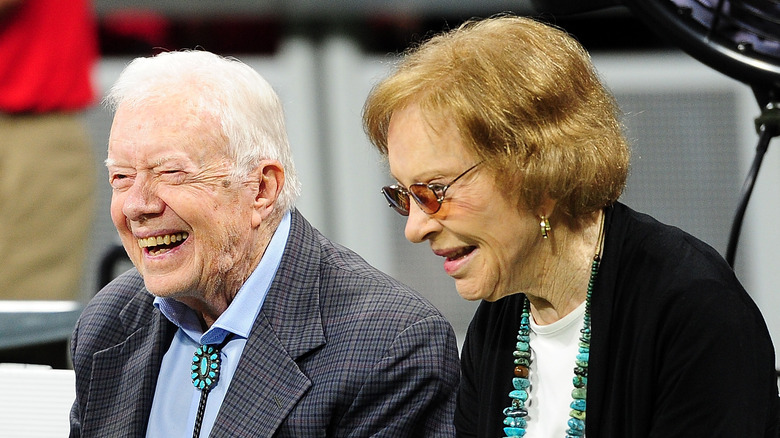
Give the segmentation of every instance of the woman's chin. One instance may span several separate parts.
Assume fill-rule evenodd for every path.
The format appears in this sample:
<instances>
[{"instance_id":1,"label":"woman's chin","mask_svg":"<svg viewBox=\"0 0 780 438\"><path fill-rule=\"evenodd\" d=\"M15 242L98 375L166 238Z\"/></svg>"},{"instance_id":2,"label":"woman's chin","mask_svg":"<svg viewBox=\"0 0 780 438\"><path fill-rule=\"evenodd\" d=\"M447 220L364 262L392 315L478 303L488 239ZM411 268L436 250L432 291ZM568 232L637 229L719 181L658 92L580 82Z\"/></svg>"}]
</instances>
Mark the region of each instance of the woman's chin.
<instances>
[{"instance_id":1,"label":"woman's chin","mask_svg":"<svg viewBox=\"0 0 780 438\"><path fill-rule=\"evenodd\" d=\"M460 284L458 280L456 280L456 289L459 295L464 299L468 301L476 301L484 299L488 301L493 301L486 297L483 290L476 288L472 285Z\"/></svg>"}]
</instances>

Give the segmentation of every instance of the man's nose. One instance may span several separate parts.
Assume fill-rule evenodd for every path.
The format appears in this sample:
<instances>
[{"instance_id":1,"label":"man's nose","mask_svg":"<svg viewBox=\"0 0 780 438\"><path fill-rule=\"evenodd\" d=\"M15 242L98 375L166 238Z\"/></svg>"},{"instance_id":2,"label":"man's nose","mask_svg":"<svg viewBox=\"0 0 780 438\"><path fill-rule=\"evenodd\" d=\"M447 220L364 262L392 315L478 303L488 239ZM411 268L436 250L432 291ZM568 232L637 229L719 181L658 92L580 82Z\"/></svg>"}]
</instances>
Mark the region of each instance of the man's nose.
<instances>
[{"instance_id":1,"label":"man's nose","mask_svg":"<svg viewBox=\"0 0 780 438\"><path fill-rule=\"evenodd\" d=\"M123 206L123 213L130 221L137 221L149 216L160 214L164 209L164 203L157 194L156 184L150 176L146 175L137 175L133 184L128 190L126 194Z\"/></svg>"}]
</instances>

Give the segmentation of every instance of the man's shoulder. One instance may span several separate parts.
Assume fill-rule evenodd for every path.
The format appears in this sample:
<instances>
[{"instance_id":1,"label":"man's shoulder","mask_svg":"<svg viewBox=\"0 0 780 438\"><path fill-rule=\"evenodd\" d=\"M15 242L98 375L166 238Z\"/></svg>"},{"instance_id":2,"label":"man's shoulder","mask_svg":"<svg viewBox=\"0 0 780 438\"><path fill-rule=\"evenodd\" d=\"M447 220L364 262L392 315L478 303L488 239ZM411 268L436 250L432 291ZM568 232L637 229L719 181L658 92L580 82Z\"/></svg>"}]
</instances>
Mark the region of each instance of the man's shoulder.
<instances>
[{"instance_id":1,"label":"man's shoulder","mask_svg":"<svg viewBox=\"0 0 780 438\"><path fill-rule=\"evenodd\" d=\"M144 288L144 281L137 269L132 268L116 277L103 288L103 290L115 291L118 290L124 291L133 290L140 290Z\"/></svg>"},{"instance_id":2,"label":"man's shoulder","mask_svg":"<svg viewBox=\"0 0 780 438\"><path fill-rule=\"evenodd\" d=\"M372 265L354 252L337 244L325 248L320 271L321 293L324 300L323 305L332 305L338 307L342 313L348 308L360 312L356 317L371 317L380 320L385 319L408 324L427 318L444 318L437 308L419 292Z\"/></svg>"},{"instance_id":3,"label":"man's shoulder","mask_svg":"<svg viewBox=\"0 0 780 438\"><path fill-rule=\"evenodd\" d=\"M427 318L444 320L442 314L423 295L374 266L354 251L328 238L317 230L299 214L293 216L290 237L275 282L276 297L270 297L264 306L273 307L281 314L288 312L291 306L295 307L316 305L327 323L330 316L337 319L348 316L357 320L387 321L387 327L396 326L401 329ZM315 294L317 303L301 295Z\"/></svg>"},{"instance_id":4,"label":"man's shoulder","mask_svg":"<svg viewBox=\"0 0 780 438\"><path fill-rule=\"evenodd\" d=\"M81 318L82 323L86 322L97 325L113 324L118 322L120 315L124 318L150 313L153 309L152 302L154 297L146 291L143 279L137 270L133 268L115 278L98 292L89 302L82 313Z\"/></svg>"},{"instance_id":5,"label":"man's shoulder","mask_svg":"<svg viewBox=\"0 0 780 438\"><path fill-rule=\"evenodd\" d=\"M123 305L131 301L139 294L150 295L146 291L143 278L134 267L115 278L100 290L95 296L92 301L106 305L118 304Z\"/></svg>"},{"instance_id":6,"label":"man's shoulder","mask_svg":"<svg viewBox=\"0 0 780 438\"><path fill-rule=\"evenodd\" d=\"M419 303L424 308L434 308L419 293L376 267L366 260L361 255L324 235L299 216L299 223L293 222L293 228L287 250L294 250L287 255L283 275L294 275L299 278L305 273L311 275L310 270L316 270L320 289L341 291L340 295L349 295L348 291L361 291L361 297L350 297L359 300L376 298L374 294L390 295L394 299L402 296Z\"/></svg>"}]
</instances>

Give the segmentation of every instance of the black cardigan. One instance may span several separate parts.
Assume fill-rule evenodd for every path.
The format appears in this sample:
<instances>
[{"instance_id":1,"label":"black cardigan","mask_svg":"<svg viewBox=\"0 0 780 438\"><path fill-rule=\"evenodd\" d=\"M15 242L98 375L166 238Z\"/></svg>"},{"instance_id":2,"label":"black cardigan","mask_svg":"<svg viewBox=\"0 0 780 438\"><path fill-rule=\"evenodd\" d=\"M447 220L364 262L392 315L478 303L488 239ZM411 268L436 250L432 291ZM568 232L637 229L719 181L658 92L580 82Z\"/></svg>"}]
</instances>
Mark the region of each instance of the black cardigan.
<instances>
[{"instance_id":1,"label":"black cardigan","mask_svg":"<svg viewBox=\"0 0 780 438\"><path fill-rule=\"evenodd\" d=\"M592 299L592 333L587 400L587 436L592 438L685 437L776 437L778 432L778 397L773 344L760 311L738 281L729 266L714 249L683 231L662 224L619 203L607 209L605 250ZM458 437L503 437L503 408L509 405L513 364L512 357L523 299L522 293L493 302L481 302L469 327L462 353L462 377L455 420Z\"/></svg>"}]
</instances>

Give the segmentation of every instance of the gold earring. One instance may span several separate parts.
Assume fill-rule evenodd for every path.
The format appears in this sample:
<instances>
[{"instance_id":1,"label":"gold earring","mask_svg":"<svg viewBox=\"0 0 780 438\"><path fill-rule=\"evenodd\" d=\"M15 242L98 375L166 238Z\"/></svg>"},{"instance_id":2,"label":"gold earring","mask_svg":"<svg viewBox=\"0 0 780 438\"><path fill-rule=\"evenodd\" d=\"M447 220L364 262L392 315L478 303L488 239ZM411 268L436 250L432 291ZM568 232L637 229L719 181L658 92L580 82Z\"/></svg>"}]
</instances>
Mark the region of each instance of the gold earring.
<instances>
[{"instance_id":1,"label":"gold earring","mask_svg":"<svg viewBox=\"0 0 780 438\"><path fill-rule=\"evenodd\" d=\"M549 232L551 231L551 227L548 218L542 214L541 218L540 225L541 234L542 238L547 239L549 236Z\"/></svg>"}]
</instances>

